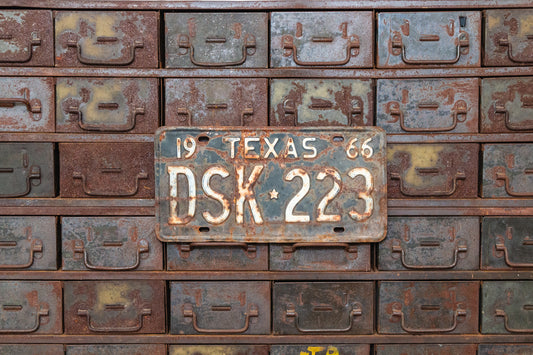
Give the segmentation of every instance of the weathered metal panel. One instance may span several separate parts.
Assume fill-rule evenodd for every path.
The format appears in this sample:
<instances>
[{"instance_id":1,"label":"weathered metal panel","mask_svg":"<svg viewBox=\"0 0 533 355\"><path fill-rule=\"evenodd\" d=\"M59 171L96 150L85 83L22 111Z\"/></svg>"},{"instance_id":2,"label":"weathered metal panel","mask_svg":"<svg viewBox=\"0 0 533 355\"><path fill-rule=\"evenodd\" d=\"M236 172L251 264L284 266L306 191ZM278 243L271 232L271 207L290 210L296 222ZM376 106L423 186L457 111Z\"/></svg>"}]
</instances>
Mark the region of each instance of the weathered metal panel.
<instances>
[{"instance_id":1,"label":"weathered metal panel","mask_svg":"<svg viewBox=\"0 0 533 355\"><path fill-rule=\"evenodd\" d=\"M251 13L165 13L165 51L167 68L220 67L266 68L268 61L268 15L264 13Z\"/></svg>"},{"instance_id":2,"label":"weathered metal panel","mask_svg":"<svg viewBox=\"0 0 533 355\"><path fill-rule=\"evenodd\" d=\"M344 12L272 12L271 17L271 57L270 62L272 67L329 67L356 68L371 67L373 63L373 45L374 41L372 11L350 12Z\"/></svg>"},{"instance_id":3,"label":"weathered metal panel","mask_svg":"<svg viewBox=\"0 0 533 355\"><path fill-rule=\"evenodd\" d=\"M149 355L166 355L166 346L163 344L108 344L100 344L96 345L66 345L66 355Z\"/></svg>"},{"instance_id":4,"label":"weathered metal panel","mask_svg":"<svg viewBox=\"0 0 533 355\"><path fill-rule=\"evenodd\" d=\"M372 282L345 282L341 283L325 282L276 282L273 287L273 334L372 334L373 330L374 306L374 286Z\"/></svg>"},{"instance_id":5,"label":"weathered metal panel","mask_svg":"<svg viewBox=\"0 0 533 355\"><path fill-rule=\"evenodd\" d=\"M480 344L479 347L478 355L531 355L532 351L532 344Z\"/></svg>"},{"instance_id":6,"label":"weathered metal panel","mask_svg":"<svg viewBox=\"0 0 533 355\"><path fill-rule=\"evenodd\" d=\"M239 355L269 355L269 346L265 345L171 345L169 348L169 355Z\"/></svg>"},{"instance_id":7,"label":"weathered metal panel","mask_svg":"<svg viewBox=\"0 0 533 355\"><path fill-rule=\"evenodd\" d=\"M454 354L469 355L476 355L477 351L477 344L386 344L388 345L379 344L375 345L375 354L378 355L446 355Z\"/></svg>"},{"instance_id":8,"label":"weathered metal panel","mask_svg":"<svg viewBox=\"0 0 533 355\"><path fill-rule=\"evenodd\" d=\"M63 345L59 344L2 344L0 347L0 355L53 355L64 354Z\"/></svg>"},{"instance_id":9,"label":"weathered metal panel","mask_svg":"<svg viewBox=\"0 0 533 355\"><path fill-rule=\"evenodd\" d=\"M338 79L272 79L270 90L270 125L275 126L373 126L374 108L374 97L372 80Z\"/></svg>"},{"instance_id":10,"label":"weathered metal panel","mask_svg":"<svg viewBox=\"0 0 533 355\"><path fill-rule=\"evenodd\" d=\"M266 281L251 281L249 282L170 282L170 334L270 334L270 283Z\"/></svg>"},{"instance_id":11,"label":"weathered metal panel","mask_svg":"<svg viewBox=\"0 0 533 355\"><path fill-rule=\"evenodd\" d=\"M266 79L247 79L237 78L235 79L165 79L165 125L172 126L268 126L268 106L267 99L268 85Z\"/></svg>"},{"instance_id":12,"label":"weathered metal panel","mask_svg":"<svg viewBox=\"0 0 533 355\"><path fill-rule=\"evenodd\" d=\"M315 345L272 345L270 354L273 355L370 355L370 345L366 344L317 344Z\"/></svg>"}]
</instances>

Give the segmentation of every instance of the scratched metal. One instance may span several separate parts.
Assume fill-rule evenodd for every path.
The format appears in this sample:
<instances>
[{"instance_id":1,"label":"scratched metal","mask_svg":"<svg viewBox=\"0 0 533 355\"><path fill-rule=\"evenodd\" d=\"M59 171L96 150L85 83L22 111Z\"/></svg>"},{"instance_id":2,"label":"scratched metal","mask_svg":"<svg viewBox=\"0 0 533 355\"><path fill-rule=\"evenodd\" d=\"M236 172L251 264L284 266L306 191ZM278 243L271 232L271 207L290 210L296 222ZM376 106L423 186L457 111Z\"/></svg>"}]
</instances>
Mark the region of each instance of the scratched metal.
<instances>
[{"instance_id":1,"label":"scratched metal","mask_svg":"<svg viewBox=\"0 0 533 355\"><path fill-rule=\"evenodd\" d=\"M65 334L77 334L136 333L165 333L165 282L158 280L129 280L127 281L68 281L64 282Z\"/></svg>"},{"instance_id":2,"label":"scratched metal","mask_svg":"<svg viewBox=\"0 0 533 355\"><path fill-rule=\"evenodd\" d=\"M66 355L149 355L166 355L166 346L163 344L100 344L96 345L66 345Z\"/></svg>"},{"instance_id":3,"label":"scratched metal","mask_svg":"<svg viewBox=\"0 0 533 355\"><path fill-rule=\"evenodd\" d=\"M481 332L484 334L533 334L533 281L484 281L482 285L482 293Z\"/></svg>"},{"instance_id":4,"label":"scratched metal","mask_svg":"<svg viewBox=\"0 0 533 355\"><path fill-rule=\"evenodd\" d=\"M393 144L388 146L387 154L388 166L388 198L418 198L422 197L429 198L475 198L478 194L478 165L479 145L475 144Z\"/></svg>"},{"instance_id":5,"label":"scratched metal","mask_svg":"<svg viewBox=\"0 0 533 355\"><path fill-rule=\"evenodd\" d=\"M170 282L170 334L216 334L233 335L270 334L270 281L247 281L245 282Z\"/></svg>"},{"instance_id":6,"label":"scratched metal","mask_svg":"<svg viewBox=\"0 0 533 355\"><path fill-rule=\"evenodd\" d=\"M479 297L479 282L475 281L467 282L460 281L456 282L448 281L404 281L400 282L379 282L378 333L383 334L413 334L417 335L430 334L470 334L478 332Z\"/></svg>"},{"instance_id":7,"label":"scratched metal","mask_svg":"<svg viewBox=\"0 0 533 355\"><path fill-rule=\"evenodd\" d=\"M153 151L153 143L59 143L60 161L60 196L70 198L91 197L154 198Z\"/></svg>"},{"instance_id":8,"label":"scratched metal","mask_svg":"<svg viewBox=\"0 0 533 355\"><path fill-rule=\"evenodd\" d=\"M64 352L62 344L2 344L0 347L0 355L54 355L63 354Z\"/></svg>"},{"instance_id":9,"label":"scratched metal","mask_svg":"<svg viewBox=\"0 0 533 355\"><path fill-rule=\"evenodd\" d=\"M61 223L62 239L62 250L63 270L123 271L132 270L162 270L163 264L163 247L160 241L156 238L154 230L155 221L154 217L62 217Z\"/></svg>"},{"instance_id":10,"label":"scratched metal","mask_svg":"<svg viewBox=\"0 0 533 355\"><path fill-rule=\"evenodd\" d=\"M268 126L268 104L267 100L268 84L266 79L245 79L241 78L231 79L208 79L165 79L165 125L172 126Z\"/></svg>"},{"instance_id":11,"label":"scratched metal","mask_svg":"<svg viewBox=\"0 0 533 355\"><path fill-rule=\"evenodd\" d=\"M62 67L111 66L137 68L158 68L159 28L159 16L157 12L112 11L55 11L55 66Z\"/></svg>"},{"instance_id":12,"label":"scratched metal","mask_svg":"<svg viewBox=\"0 0 533 355\"><path fill-rule=\"evenodd\" d=\"M478 355L531 355L532 351L532 344L480 344L479 347Z\"/></svg>"},{"instance_id":13,"label":"scratched metal","mask_svg":"<svg viewBox=\"0 0 533 355\"><path fill-rule=\"evenodd\" d=\"M57 270L56 230L56 217L22 216L13 216L11 217L0 217L0 270L8 269L19 270Z\"/></svg>"},{"instance_id":14,"label":"scratched metal","mask_svg":"<svg viewBox=\"0 0 533 355\"><path fill-rule=\"evenodd\" d=\"M169 355L269 355L269 345L169 345Z\"/></svg>"},{"instance_id":15,"label":"scratched metal","mask_svg":"<svg viewBox=\"0 0 533 355\"><path fill-rule=\"evenodd\" d=\"M385 156L385 141L383 131L376 128L357 128L343 129L321 128L279 129L265 128L260 130L238 129L209 129L168 127L157 130L156 140L156 213L158 238L163 241L192 242L218 241L247 242L368 242L381 240L385 234L386 215ZM273 150L266 148L269 143Z\"/></svg>"},{"instance_id":16,"label":"scratched metal","mask_svg":"<svg viewBox=\"0 0 533 355\"><path fill-rule=\"evenodd\" d=\"M54 66L54 56L53 49L54 45L53 36L53 25L52 12L48 10L2 10L0 13L0 65L5 66Z\"/></svg>"},{"instance_id":17,"label":"scratched metal","mask_svg":"<svg viewBox=\"0 0 533 355\"><path fill-rule=\"evenodd\" d=\"M273 355L370 355L370 344L315 344L313 345L272 345L270 354Z\"/></svg>"},{"instance_id":18,"label":"scratched metal","mask_svg":"<svg viewBox=\"0 0 533 355\"><path fill-rule=\"evenodd\" d=\"M19 334L62 334L62 293L61 282L57 281L0 281L0 334L8 335Z\"/></svg>"},{"instance_id":19,"label":"scratched metal","mask_svg":"<svg viewBox=\"0 0 533 355\"><path fill-rule=\"evenodd\" d=\"M51 143L0 143L0 185L0 198L25 197L55 197L54 172L54 145Z\"/></svg>"},{"instance_id":20,"label":"scratched metal","mask_svg":"<svg viewBox=\"0 0 533 355\"><path fill-rule=\"evenodd\" d=\"M533 132L533 77L526 77L512 78L508 77L506 78L484 78L481 82L481 133L510 133Z\"/></svg>"},{"instance_id":21,"label":"scratched metal","mask_svg":"<svg viewBox=\"0 0 533 355\"><path fill-rule=\"evenodd\" d=\"M268 13L165 13L165 67L170 68L206 68L219 67L264 68L268 67Z\"/></svg>"},{"instance_id":22,"label":"scratched metal","mask_svg":"<svg viewBox=\"0 0 533 355\"><path fill-rule=\"evenodd\" d=\"M345 282L341 283L327 282L275 282L273 288L273 334L312 334L316 335L325 334L373 334L374 305L374 286L372 282Z\"/></svg>"},{"instance_id":23,"label":"scratched metal","mask_svg":"<svg viewBox=\"0 0 533 355\"><path fill-rule=\"evenodd\" d=\"M373 61L373 45L374 41L372 12L368 11L355 12L346 11L342 12L271 12L271 67L323 67L346 68L359 68L372 67Z\"/></svg>"},{"instance_id":24,"label":"scratched metal","mask_svg":"<svg viewBox=\"0 0 533 355\"><path fill-rule=\"evenodd\" d=\"M388 221L387 237L379 244L378 255L378 270L479 270L479 219L475 217L390 217Z\"/></svg>"},{"instance_id":25,"label":"scratched metal","mask_svg":"<svg viewBox=\"0 0 533 355\"><path fill-rule=\"evenodd\" d=\"M154 133L159 124L158 85L158 79L152 78L58 78L56 86L56 105L57 115L56 128L57 132L88 133L86 132L113 133Z\"/></svg>"},{"instance_id":26,"label":"scratched metal","mask_svg":"<svg viewBox=\"0 0 533 355\"><path fill-rule=\"evenodd\" d=\"M381 68L437 67L480 67L481 31L481 13L476 11L460 11L444 12L404 12L400 13L382 12L378 14L378 33L377 66Z\"/></svg>"},{"instance_id":27,"label":"scratched metal","mask_svg":"<svg viewBox=\"0 0 533 355\"><path fill-rule=\"evenodd\" d=\"M377 344L375 347L375 354L378 355L447 355L455 354L468 355L476 355L477 351L477 344L389 344L385 345L381 344Z\"/></svg>"},{"instance_id":28,"label":"scratched metal","mask_svg":"<svg viewBox=\"0 0 533 355\"><path fill-rule=\"evenodd\" d=\"M484 53L483 62L485 66L508 66L533 65L533 29L530 24L533 23L533 9L510 9L488 10L484 10Z\"/></svg>"},{"instance_id":29,"label":"scratched metal","mask_svg":"<svg viewBox=\"0 0 533 355\"><path fill-rule=\"evenodd\" d=\"M377 108L376 125L384 128L387 133L474 133L478 133L479 78L448 78L446 79L385 79L377 81Z\"/></svg>"},{"instance_id":30,"label":"scratched metal","mask_svg":"<svg viewBox=\"0 0 533 355\"><path fill-rule=\"evenodd\" d=\"M373 80L337 79L272 79L270 90L270 125L275 126L373 126L374 106Z\"/></svg>"}]
</instances>

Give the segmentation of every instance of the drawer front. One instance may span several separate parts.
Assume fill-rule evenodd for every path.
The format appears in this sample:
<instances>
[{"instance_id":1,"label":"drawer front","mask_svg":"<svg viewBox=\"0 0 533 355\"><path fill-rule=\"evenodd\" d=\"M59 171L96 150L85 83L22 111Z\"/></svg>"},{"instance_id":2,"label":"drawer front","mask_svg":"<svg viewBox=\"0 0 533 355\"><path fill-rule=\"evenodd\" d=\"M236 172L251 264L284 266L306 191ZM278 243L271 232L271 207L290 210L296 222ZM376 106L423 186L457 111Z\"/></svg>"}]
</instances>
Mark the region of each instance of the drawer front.
<instances>
[{"instance_id":1,"label":"drawer front","mask_svg":"<svg viewBox=\"0 0 533 355\"><path fill-rule=\"evenodd\" d=\"M153 143L59 143L60 159L60 197L74 198L87 197L99 197L154 198L154 177L153 168L154 160Z\"/></svg>"},{"instance_id":2,"label":"drawer front","mask_svg":"<svg viewBox=\"0 0 533 355\"><path fill-rule=\"evenodd\" d=\"M170 312L171 316L170 327L170 334L270 334L270 283L266 281L248 282L170 282Z\"/></svg>"},{"instance_id":3,"label":"drawer front","mask_svg":"<svg viewBox=\"0 0 533 355\"><path fill-rule=\"evenodd\" d=\"M154 233L155 221L153 217L62 217L62 246L63 270L123 271L128 270L162 270L163 264L163 246Z\"/></svg>"},{"instance_id":4,"label":"drawer front","mask_svg":"<svg viewBox=\"0 0 533 355\"><path fill-rule=\"evenodd\" d=\"M331 79L272 79L270 90L270 125L277 126L366 126L373 125L374 108L373 85L371 80L355 80L347 79L343 80Z\"/></svg>"},{"instance_id":5,"label":"drawer front","mask_svg":"<svg viewBox=\"0 0 533 355\"><path fill-rule=\"evenodd\" d=\"M4 344L0 346L0 355L55 355L64 354L63 345L59 344Z\"/></svg>"},{"instance_id":6,"label":"drawer front","mask_svg":"<svg viewBox=\"0 0 533 355\"><path fill-rule=\"evenodd\" d=\"M58 11L54 13L55 19L55 65L61 67L74 67L97 66L144 68L156 68L158 64L158 31L159 25L158 12L142 12L122 11L118 12L98 11L86 11L82 12L68 11Z\"/></svg>"},{"instance_id":7,"label":"drawer front","mask_svg":"<svg viewBox=\"0 0 533 355\"><path fill-rule=\"evenodd\" d=\"M65 333L70 334L136 333L165 333L165 282L156 280L129 280L127 281L67 281L64 286L65 320Z\"/></svg>"},{"instance_id":8,"label":"drawer front","mask_svg":"<svg viewBox=\"0 0 533 355\"><path fill-rule=\"evenodd\" d=\"M478 355L531 355L531 344L480 344L479 347Z\"/></svg>"},{"instance_id":9,"label":"drawer front","mask_svg":"<svg viewBox=\"0 0 533 355\"><path fill-rule=\"evenodd\" d=\"M154 133L158 125L158 79L149 78L91 78L87 79L77 78L58 78L56 87L57 117L56 128L57 132L90 133Z\"/></svg>"},{"instance_id":10,"label":"drawer front","mask_svg":"<svg viewBox=\"0 0 533 355\"><path fill-rule=\"evenodd\" d=\"M479 146L475 144L390 144L387 149L388 171L388 198L432 197L447 198L473 198L477 196L478 184L478 164Z\"/></svg>"},{"instance_id":11,"label":"drawer front","mask_svg":"<svg viewBox=\"0 0 533 355\"><path fill-rule=\"evenodd\" d=\"M479 282L418 281L403 281L401 282L379 282L379 303L378 332L382 334L454 334L477 333L479 308L478 309Z\"/></svg>"},{"instance_id":12,"label":"drawer front","mask_svg":"<svg viewBox=\"0 0 533 355\"><path fill-rule=\"evenodd\" d=\"M281 282L274 283L273 318L273 334L371 334L373 329L374 286L372 282L345 282L341 283L323 282Z\"/></svg>"},{"instance_id":13,"label":"drawer front","mask_svg":"<svg viewBox=\"0 0 533 355\"><path fill-rule=\"evenodd\" d=\"M218 354L229 355L269 355L269 346L265 345L169 345L169 355L214 355Z\"/></svg>"},{"instance_id":14,"label":"drawer front","mask_svg":"<svg viewBox=\"0 0 533 355\"><path fill-rule=\"evenodd\" d=\"M370 345L366 344L337 344L335 345L321 344L319 345L272 345L270 354L273 355L370 355Z\"/></svg>"},{"instance_id":15,"label":"drawer front","mask_svg":"<svg viewBox=\"0 0 533 355\"><path fill-rule=\"evenodd\" d=\"M428 67L440 66L463 67L480 67L481 29L481 13L472 11L459 11L457 12L432 12L378 13L378 35L377 66L383 68Z\"/></svg>"},{"instance_id":16,"label":"drawer front","mask_svg":"<svg viewBox=\"0 0 533 355\"><path fill-rule=\"evenodd\" d=\"M471 355L476 355L477 351L477 345L473 344L391 344L384 345L380 344L375 346L375 354L378 355L446 355L454 354Z\"/></svg>"},{"instance_id":17,"label":"drawer front","mask_svg":"<svg viewBox=\"0 0 533 355\"><path fill-rule=\"evenodd\" d=\"M0 143L0 178L0 198L27 197L55 197L54 174L54 145L51 143Z\"/></svg>"},{"instance_id":18,"label":"drawer front","mask_svg":"<svg viewBox=\"0 0 533 355\"><path fill-rule=\"evenodd\" d=\"M479 219L475 217L390 217L388 220L387 235L386 239L379 243L378 258L378 270L477 270L479 266Z\"/></svg>"},{"instance_id":19,"label":"drawer front","mask_svg":"<svg viewBox=\"0 0 533 355\"><path fill-rule=\"evenodd\" d=\"M230 67L253 68L267 68L268 59L268 15L264 13L165 13L165 39L166 45L165 49L166 57L165 62L167 68L183 68Z\"/></svg>"},{"instance_id":20,"label":"drawer front","mask_svg":"<svg viewBox=\"0 0 533 355\"><path fill-rule=\"evenodd\" d=\"M165 125L172 126L268 126L267 94L267 79L238 79L165 79L165 86Z\"/></svg>"},{"instance_id":21,"label":"drawer front","mask_svg":"<svg viewBox=\"0 0 533 355\"><path fill-rule=\"evenodd\" d=\"M62 334L62 291L61 282L57 281L0 281L0 319L0 333L9 334Z\"/></svg>"},{"instance_id":22,"label":"drawer front","mask_svg":"<svg viewBox=\"0 0 533 355\"><path fill-rule=\"evenodd\" d=\"M478 133L478 104L479 78L466 78L464 79L409 79L403 80L387 79L377 80L377 107L376 124L384 129L388 133Z\"/></svg>"},{"instance_id":23,"label":"drawer front","mask_svg":"<svg viewBox=\"0 0 533 355\"><path fill-rule=\"evenodd\" d=\"M373 29L372 12L367 11L363 12L272 12L271 17L271 67L331 67L352 68L371 67L373 62Z\"/></svg>"},{"instance_id":24,"label":"drawer front","mask_svg":"<svg viewBox=\"0 0 533 355\"><path fill-rule=\"evenodd\" d=\"M66 345L66 355L144 355L148 354L153 355L166 355L166 346L163 344L123 344L105 345L100 344L96 345Z\"/></svg>"}]
</instances>

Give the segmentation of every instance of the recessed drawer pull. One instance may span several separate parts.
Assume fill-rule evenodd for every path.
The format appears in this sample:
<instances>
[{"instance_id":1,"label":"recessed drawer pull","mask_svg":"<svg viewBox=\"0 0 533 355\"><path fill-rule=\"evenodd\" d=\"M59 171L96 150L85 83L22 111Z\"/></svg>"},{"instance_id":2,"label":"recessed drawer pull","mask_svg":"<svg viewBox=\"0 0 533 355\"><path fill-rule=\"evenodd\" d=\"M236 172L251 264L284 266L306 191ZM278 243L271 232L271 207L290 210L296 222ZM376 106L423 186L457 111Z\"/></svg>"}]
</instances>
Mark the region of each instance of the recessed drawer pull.
<instances>
[{"instance_id":1,"label":"recessed drawer pull","mask_svg":"<svg viewBox=\"0 0 533 355\"><path fill-rule=\"evenodd\" d=\"M75 240L74 245L74 253L82 253L85 266L91 270L116 271L134 270L139 267L141 259L141 253L149 253L149 246L148 242L144 239L139 239L136 246L135 258L134 262L128 265L120 266L115 266L97 265L92 263L89 259L87 248L84 247L83 241L79 240ZM103 242L104 247L120 247L124 244L118 242L108 243L110 242ZM129 243L123 250L128 250ZM107 260L104 256L102 259Z\"/></svg>"},{"instance_id":2,"label":"recessed drawer pull","mask_svg":"<svg viewBox=\"0 0 533 355\"><path fill-rule=\"evenodd\" d=\"M253 304L249 304L248 311L244 313L245 317L244 325L240 328L234 329L221 329L201 328L198 324L197 316L193 308L193 305L189 303L186 303L183 308L183 316L186 318L192 318L192 324L195 331L199 333L209 333L230 334L234 334L243 333L247 331L250 325L250 317L258 317L259 313L257 305ZM224 306L224 307L219 309L215 309L215 311L227 311L231 310L231 307Z\"/></svg>"},{"instance_id":3,"label":"recessed drawer pull","mask_svg":"<svg viewBox=\"0 0 533 355\"><path fill-rule=\"evenodd\" d=\"M288 304L285 313L286 317L294 318L294 322L295 326L299 332L306 333L338 332L338 333L351 331L354 323L354 318L363 314L361 305L357 303L354 304L352 309L349 311L348 318L349 318L347 326L342 328L327 328L321 329L305 328L300 325L298 314L293 303ZM332 307L317 306L312 310L317 311L332 311Z\"/></svg>"},{"instance_id":4,"label":"recessed drawer pull","mask_svg":"<svg viewBox=\"0 0 533 355\"><path fill-rule=\"evenodd\" d=\"M49 315L49 310L46 308L42 308L38 308L35 313L35 320L32 326L28 328L0 329L0 333L32 333L38 330L41 324L40 318ZM22 310L22 306L18 305L3 305L2 308L3 311L12 312L17 312Z\"/></svg>"},{"instance_id":5,"label":"recessed drawer pull","mask_svg":"<svg viewBox=\"0 0 533 355\"><path fill-rule=\"evenodd\" d=\"M94 59L85 57L82 53L82 45L76 41L68 41L67 44L68 47L73 47L77 48L77 57L80 63L88 65L104 65L121 66L125 66L131 64L135 59L135 52L137 48L143 48L144 44L142 40L136 40L134 41L126 47L129 49L129 55L123 58L109 59ZM97 37L96 44L103 44L110 43L114 44L118 40L114 37Z\"/></svg>"},{"instance_id":6,"label":"recessed drawer pull","mask_svg":"<svg viewBox=\"0 0 533 355\"><path fill-rule=\"evenodd\" d=\"M417 334L424 333L444 333L451 332L457 328L459 316L465 317L467 314L466 310L458 307L455 311L453 315L453 319L452 323L449 327L437 328L411 328L405 324L405 317L403 312L400 306L394 305L392 311L392 317L400 317L401 321L400 320L401 327L405 332ZM435 304L430 307L422 308L424 310L435 310Z\"/></svg>"},{"instance_id":7,"label":"recessed drawer pull","mask_svg":"<svg viewBox=\"0 0 533 355\"><path fill-rule=\"evenodd\" d=\"M356 57L359 53L360 44L358 36L352 35L349 39L346 44L346 54L345 58L337 61L303 61L298 58L298 52L297 47L294 43L294 39L292 35L284 35L282 38L282 48L286 51L292 56L295 63L301 66L341 66L349 63L352 57ZM329 43L333 42L333 39L329 37L312 37L310 41L317 43Z\"/></svg>"},{"instance_id":8,"label":"recessed drawer pull","mask_svg":"<svg viewBox=\"0 0 533 355\"><path fill-rule=\"evenodd\" d=\"M132 332L139 331L143 326L143 320L145 316L149 316L152 312L150 308L143 308L139 313L137 323L131 326L97 326L92 322L93 318L90 313L88 309L78 309L77 315L82 317L86 317L87 325L89 330L95 332ZM106 311L121 311L125 309L125 306L121 306L117 304L115 305L106 305L105 308Z\"/></svg>"},{"instance_id":9,"label":"recessed drawer pull","mask_svg":"<svg viewBox=\"0 0 533 355\"><path fill-rule=\"evenodd\" d=\"M448 264L439 265L429 264L416 265L408 263L405 258L406 252L401 245L392 245L392 253L401 253L401 262L404 267L410 269L449 269L454 268L457 264L459 258L458 257L459 252L468 252L467 246L462 246L460 245L455 248L454 252L454 256L451 262ZM430 247L436 246L437 248L440 244L436 245L422 245L425 247Z\"/></svg>"},{"instance_id":10,"label":"recessed drawer pull","mask_svg":"<svg viewBox=\"0 0 533 355\"><path fill-rule=\"evenodd\" d=\"M394 35L392 42L392 49L401 49L401 58L404 63L409 64L419 65L438 64L455 64L460 60L461 56L461 49L464 47L469 47L469 35L465 32L461 32L458 37L457 44L455 48L455 57L450 59L418 59L408 58L406 51L406 47L403 43L402 39L400 35ZM421 40L425 42L425 37L422 37ZM435 40L432 36L431 41Z\"/></svg>"},{"instance_id":11,"label":"recessed drawer pull","mask_svg":"<svg viewBox=\"0 0 533 355\"><path fill-rule=\"evenodd\" d=\"M397 173L391 173L390 175L392 180L400 180L400 190L403 195L408 196L412 196L416 197L421 196L448 196L452 195L456 192L457 188L457 180L463 179L462 180L466 179L466 175L462 172L458 172L453 176L449 176L445 189L433 189L429 188L421 189L412 189L405 186L401 175ZM425 168L420 168L418 172L422 174L426 173Z\"/></svg>"},{"instance_id":12,"label":"recessed drawer pull","mask_svg":"<svg viewBox=\"0 0 533 355\"><path fill-rule=\"evenodd\" d=\"M23 63L28 62L32 59L33 53L33 47L41 45L41 40L38 35L34 33L32 39L29 40L27 45L26 50L23 49L15 53L19 53L26 52L26 54L20 58L14 57L8 57L0 58L0 63ZM9 34L5 34L0 36L0 40L12 40L13 36Z\"/></svg>"},{"instance_id":13,"label":"recessed drawer pull","mask_svg":"<svg viewBox=\"0 0 533 355\"><path fill-rule=\"evenodd\" d=\"M503 47L507 47L507 53L508 57L512 62L519 63L533 63L533 58L519 58L514 54L513 53L512 49L512 45L508 38L503 38L499 40L499 46ZM527 40L533 42L533 35L526 35Z\"/></svg>"},{"instance_id":14,"label":"recessed drawer pull","mask_svg":"<svg viewBox=\"0 0 533 355\"><path fill-rule=\"evenodd\" d=\"M136 182L135 187L129 190L124 191L120 192L106 192L102 190L98 190L90 189L87 185L87 179L84 173L78 172L73 172L72 178L81 180L84 193L90 196L133 196L138 192L139 188L139 180L144 179L148 179L148 174L143 172L137 174L135 178Z\"/></svg>"},{"instance_id":15,"label":"recessed drawer pull","mask_svg":"<svg viewBox=\"0 0 533 355\"><path fill-rule=\"evenodd\" d=\"M453 110L452 116L453 120L451 124L447 126L435 127L420 128L408 127L405 123L405 116L403 110L400 109L400 104L397 102L390 102L390 110L389 114L398 118L388 121L388 123L394 123L399 120L400 125L402 130L406 132L441 132L450 131L456 128L457 124L464 122L467 118L467 113L468 111L466 101L460 100L455 103ZM417 105L419 109L428 109L433 110L438 109L438 103L435 108L435 104L431 103L421 103ZM462 119L458 118L461 114Z\"/></svg>"},{"instance_id":16,"label":"recessed drawer pull","mask_svg":"<svg viewBox=\"0 0 533 355\"><path fill-rule=\"evenodd\" d=\"M495 316L498 317L503 317L504 319L504 326L507 331L511 333L529 333L533 332L533 328L514 328L509 325L509 322L507 313L502 309L496 309L495 312ZM533 305L525 305L524 308L525 311L533 310Z\"/></svg>"},{"instance_id":17,"label":"recessed drawer pull","mask_svg":"<svg viewBox=\"0 0 533 355\"><path fill-rule=\"evenodd\" d=\"M23 263L17 264L0 264L0 269L22 269L31 267L34 261L35 257L35 253L42 253L44 248L43 247L43 242L39 239L33 239L30 246L29 251L28 261ZM16 247L18 243L16 242L0 242L0 250L3 248L9 248ZM28 231L29 234L29 228ZM21 249L22 252L22 248Z\"/></svg>"},{"instance_id":18,"label":"recessed drawer pull","mask_svg":"<svg viewBox=\"0 0 533 355\"><path fill-rule=\"evenodd\" d=\"M497 172L496 175L496 180L503 180L505 184L505 189L508 195L516 197L533 197L533 191L531 192L518 192L513 189L510 185L510 180L506 173L504 172ZM533 174L533 169L529 168L523 170L525 175L529 175Z\"/></svg>"}]
</instances>

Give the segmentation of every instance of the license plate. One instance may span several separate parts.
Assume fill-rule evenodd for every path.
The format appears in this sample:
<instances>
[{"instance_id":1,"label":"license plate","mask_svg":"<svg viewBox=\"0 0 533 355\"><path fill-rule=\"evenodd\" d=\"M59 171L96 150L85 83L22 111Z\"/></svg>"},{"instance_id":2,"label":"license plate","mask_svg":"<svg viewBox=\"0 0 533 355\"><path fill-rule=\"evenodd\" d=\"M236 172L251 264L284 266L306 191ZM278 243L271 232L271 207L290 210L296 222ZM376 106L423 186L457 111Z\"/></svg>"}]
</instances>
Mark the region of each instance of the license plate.
<instances>
[{"instance_id":1,"label":"license plate","mask_svg":"<svg viewBox=\"0 0 533 355\"><path fill-rule=\"evenodd\" d=\"M203 241L248 242L378 242L386 236L386 141L384 131L376 127L338 128L289 128L235 129L162 127L156 134L156 216L158 224L156 228L160 240L170 242L199 242Z\"/></svg>"}]
</instances>

